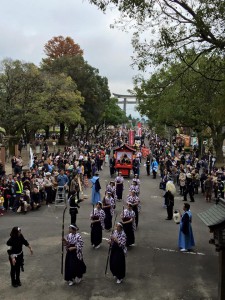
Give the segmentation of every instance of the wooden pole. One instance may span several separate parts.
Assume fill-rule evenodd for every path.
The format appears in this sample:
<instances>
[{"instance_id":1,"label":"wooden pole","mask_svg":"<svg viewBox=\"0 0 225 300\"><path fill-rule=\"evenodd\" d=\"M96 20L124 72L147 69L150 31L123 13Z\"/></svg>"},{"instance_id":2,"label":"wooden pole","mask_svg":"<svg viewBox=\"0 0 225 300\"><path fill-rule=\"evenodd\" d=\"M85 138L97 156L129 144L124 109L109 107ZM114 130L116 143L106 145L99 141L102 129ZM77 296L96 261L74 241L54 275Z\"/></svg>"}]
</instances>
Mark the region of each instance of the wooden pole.
<instances>
[{"instance_id":1,"label":"wooden pole","mask_svg":"<svg viewBox=\"0 0 225 300\"><path fill-rule=\"evenodd\" d=\"M218 300L224 300L225 298L225 249L222 249L219 253L219 273L218 290L219 294L218 296Z\"/></svg>"}]
</instances>

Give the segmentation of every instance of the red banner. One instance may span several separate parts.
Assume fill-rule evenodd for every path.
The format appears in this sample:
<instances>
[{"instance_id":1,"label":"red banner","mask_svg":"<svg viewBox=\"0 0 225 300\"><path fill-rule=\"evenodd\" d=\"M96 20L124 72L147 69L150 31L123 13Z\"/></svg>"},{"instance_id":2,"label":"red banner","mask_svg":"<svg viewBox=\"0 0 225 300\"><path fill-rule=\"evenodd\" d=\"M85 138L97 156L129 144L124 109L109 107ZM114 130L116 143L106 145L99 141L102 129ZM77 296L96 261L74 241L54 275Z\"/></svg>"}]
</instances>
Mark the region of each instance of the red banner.
<instances>
[{"instance_id":1,"label":"red banner","mask_svg":"<svg viewBox=\"0 0 225 300\"><path fill-rule=\"evenodd\" d=\"M134 145L134 130L129 130L129 145L132 146Z\"/></svg>"},{"instance_id":2,"label":"red banner","mask_svg":"<svg viewBox=\"0 0 225 300\"><path fill-rule=\"evenodd\" d=\"M138 125L138 130L137 134L140 138L142 134L142 123L140 122L138 122L137 127Z\"/></svg>"}]
</instances>

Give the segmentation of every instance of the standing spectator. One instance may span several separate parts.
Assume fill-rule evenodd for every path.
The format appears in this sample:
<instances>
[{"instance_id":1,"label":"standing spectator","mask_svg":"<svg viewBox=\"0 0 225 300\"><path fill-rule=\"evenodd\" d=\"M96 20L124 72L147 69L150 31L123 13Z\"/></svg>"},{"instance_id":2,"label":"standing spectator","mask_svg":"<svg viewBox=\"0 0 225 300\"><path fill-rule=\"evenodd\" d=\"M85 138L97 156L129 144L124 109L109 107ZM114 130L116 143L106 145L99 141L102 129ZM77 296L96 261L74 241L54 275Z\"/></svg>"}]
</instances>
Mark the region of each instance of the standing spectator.
<instances>
[{"instance_id":1,"label":"standing spectator","mask_svg":"<svg viewBox=\"0 0 225 300\"><path fill-rule=\"evenodd\" d=\"M204 187L205 191L205 198L206 202L211 202L213 187L213 181L211 176L209 175L208 175L206 180L205 181Z\"/></svg>"},{"instance_id":2,"label":"standing spectator","mask_svg":"<svg viewBox=\"0 0 225 300\"><path fill-rule=\"evenodd\" d=\"M46 205L48 205L53 202L53 185L51 175L50 171L49 173L48 171L45 175L47 176L44 178L44 182L43 183L44 189L46 193Z\"/></svg>"},{"instance_id":3,"label":"standing spectator","mask_svg":"<svg viewBox=\"0 0 225 300\"><path fill-rule=\"evenodd\" d=\"M151 170L153 174L153 179L156 179L156 175L158 170L158 164L155 158L153 158L153 160L151 164Z\"/></svg>"},{"instance_id":4,"label":"standing spectator","mask_svg":"<svg viewBox=\"0 0 225 300\"><path fill-rule=\"evenodd\" d=\"M150 154L148 154L146 158L146 170L148 177L150 174L150 162L151 164L150 158Z\"/></svg>"},{"instance_id":5,"label":"standing spectator","mask_svg":"<svg viewBox=\"0 0 225 300\"><path fill-rule=\"evenodd\" d=\"M183 201L187 201L187 196L189 193L190 198L190 202L194 202L195 201L194 198L194 188L193 175L190 173L188 173L186 177L186 185L184 195L184 197Z\"/></svg>"},{"instance_id":6,"label":"standing spectator","mask_svg":"<svg viewBox=\"0 0 225 300\"><path fill-rule=\"evenodd\" d=\"M186 175L184 170L182 167L180 170L179 179L180 191L180 195L181 195L183 196L185 192L186 179Z\"/></svg>"},{"instance_id":7,"label":"standing spectator","mask_svg":"<svg viewBox=\"0 0 225 300\"><path fill-rule=\"evenodd\" d=\"M174 199L174 195L172 194L170 190L167 190L164 196L165 200L165 204L167 208L167 216L166 220L172 220L173 216Z\"/></svg>"}]
</instances>

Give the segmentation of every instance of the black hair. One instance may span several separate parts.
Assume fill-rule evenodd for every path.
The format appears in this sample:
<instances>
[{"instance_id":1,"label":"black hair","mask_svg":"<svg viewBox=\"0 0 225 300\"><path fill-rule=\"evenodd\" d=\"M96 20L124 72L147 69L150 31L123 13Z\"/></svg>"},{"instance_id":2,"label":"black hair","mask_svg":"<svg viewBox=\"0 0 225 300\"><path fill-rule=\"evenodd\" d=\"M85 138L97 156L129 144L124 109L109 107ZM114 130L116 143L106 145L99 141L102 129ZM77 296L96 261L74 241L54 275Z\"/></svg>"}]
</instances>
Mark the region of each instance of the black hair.
<instances>
[{"instance_id":1,"label":"black hair","mask_svg":"<svg viewBox=\"0 0 225 300\"><path fill-rule=\"evenodd\" d=\"M19 235L19 230L17 226L15 227L13 227L11 232L10 235L12 238L18 237Z\"/></svg>"},{"instance_id":2,"label":"black hair","mask_svg":"<svg viewBox=\"0 0 225 300\"><path fill-rule=\"evenodd\" d=\"M190 204L186 203L184 203L184 206L188 212L189 208L190 210Z\"/></svg>"}]
</instances>

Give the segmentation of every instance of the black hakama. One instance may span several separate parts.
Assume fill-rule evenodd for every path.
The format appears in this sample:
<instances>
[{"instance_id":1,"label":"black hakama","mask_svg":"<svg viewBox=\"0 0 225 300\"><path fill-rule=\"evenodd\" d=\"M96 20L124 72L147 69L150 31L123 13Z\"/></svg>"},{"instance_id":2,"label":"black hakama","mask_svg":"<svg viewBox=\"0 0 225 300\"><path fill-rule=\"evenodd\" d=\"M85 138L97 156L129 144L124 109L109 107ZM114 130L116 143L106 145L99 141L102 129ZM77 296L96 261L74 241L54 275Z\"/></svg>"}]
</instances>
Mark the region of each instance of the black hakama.
<instances>
[{"instance_id":1,"label":"black hakama","mask_svg":"<svg viewBox=\"0 0 225 300\"><path fill-rule=\"evenodd\" d=\"M134 233L133 226L132 222L130 223L123 224L123 229L125 233L127 238L126 243L126 245L127 247L135 243L135 237Z\"/></svg>"},{"instance_id":2,"label":"black hakama","mask_svg":"<svg viewBox=\"0 0 225 300\"><path fill-rule=\"evenodd\" d=\"M117 199L122 200L123 192L123 183L117 183L116 186L116 191Z\"/></svg>"},{"instance_id":3,"label":"black hakama","mask_svg":"<svg viewBox=\"0 0 225 300\"><path fill-rule=\"evenodd\" d=\"M138 226L139 216L138 207L137 205L133 206L132 208L135 213L135 219L136 229Z\"/></svg>"},{"instance_id":4,"label":"black hakama","mask_svg":"<svg viewBox=\"0 0 225 300\"><path fill-rule=\"evenodd\" d=\"M104 221L105 227L106 230L110 230L112 227L112 218L111 211L111 207L107 207L103 208L103 209L105 213L105 217Z\"/></svg>"},{"instance_id":5,"label":"black hakama","mask_svg":"<svg viewBox=\"0 0 225 300\"><path fill-rule=\"evenodd\" d=\"M80 278L82 278L84 273L86 273L86 266L83 260L78 259L76 250L72 250L74 251L67 251L65 262L65 270L64 279L67 281L71 281L77 277ZM71 247L75 245L70 245Z\"/></svg>"},{"instance_id":6,"label":"black hakama","mask_svg":"<svg viewBox=\"0 0 225 300\"><path fill-rule=\"evenodd\" d=\"M113 276L115 276L120 280L124 278L125 276L126 271L125 256L124 252L121 246L120 248L117 243L113 243L111 250L110 259L110 271L112 272Z\"/></svg>"},{"instance_id":7,"label":"black hakama","mask_svg":"<svg viewBox=\"0 0 225 300\"><path fill-rule=\"evenodd\" d=\"M101 245L102 239L102 229L101 222L96 222L91 224L91 245L94 245L95 247L99 245L100 243Z\"/></svg>"}]
</instances>

